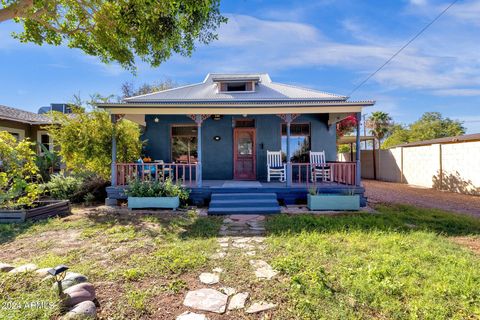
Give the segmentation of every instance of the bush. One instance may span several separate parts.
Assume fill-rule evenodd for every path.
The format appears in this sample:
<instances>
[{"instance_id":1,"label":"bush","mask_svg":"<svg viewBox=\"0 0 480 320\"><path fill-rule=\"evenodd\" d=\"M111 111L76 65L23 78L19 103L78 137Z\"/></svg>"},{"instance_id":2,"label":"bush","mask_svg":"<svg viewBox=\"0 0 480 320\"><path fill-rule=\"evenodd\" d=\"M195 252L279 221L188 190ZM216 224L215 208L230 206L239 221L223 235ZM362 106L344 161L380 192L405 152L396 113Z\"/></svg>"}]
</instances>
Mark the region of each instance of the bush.
<instances>
[{"instance_id":1,"label":"bush","mask_svg":"<svg viewBox=\"0 0 480 320\"><path fill-rule=\"evenodd\" d=\"M55 199L64 199L76 203L86 202L86 203L90 204L96 201L102 201L105 197L105 188L108 184L108 182L98 175L89 173L91 174L80 174L68 176L65 176L61 174L57 174L51 175L49 182L44 185L46 190L50 196Z\"/></svg>"},{"instance_id":2,"label":"bush","mask_svg":"<svg viewBox=\"0 0 480 320\"><path fill-rule=\"evenodd\" d=\"M128 196L135 197L178 197L182 203L186 203L189 197L189 193L187 189L178 184L173 183L171 179L167 179L165 182L157 181L143 181L135 180L129 183L129 188L126 192Z\"/></svg>"}]
</instances>

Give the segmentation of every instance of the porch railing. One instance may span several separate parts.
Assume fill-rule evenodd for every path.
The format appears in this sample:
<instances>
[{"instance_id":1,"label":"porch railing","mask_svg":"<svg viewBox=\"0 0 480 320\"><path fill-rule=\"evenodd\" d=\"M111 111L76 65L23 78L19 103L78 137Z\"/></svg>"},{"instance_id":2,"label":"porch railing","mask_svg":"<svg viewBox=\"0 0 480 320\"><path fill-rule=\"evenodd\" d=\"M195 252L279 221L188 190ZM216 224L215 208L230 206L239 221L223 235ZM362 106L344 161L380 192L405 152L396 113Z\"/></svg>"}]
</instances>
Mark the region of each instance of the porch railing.
<instances>
[{"instance_id":1,"label":"porch railing","mask_svg":"<svg viewBox=\"0 0 480 320\"><path fill-rule=\"evenodd\" d=\"M138 179L143 181L154 180L164 181L169 178L176 182L182 183L183 185L194 186L197 180L197 163L121 163L117 163L116 165L117 185L121 186L126 185L131 181Z\"/></svg>"},{"instance_id":2,"label":"porch railing","mask_svg":"<svg viewBox=\"0 0 480 320\"><path fill-rule=\"evenodd\" d=\"M350 185L355 185L356 163L354 162L329 162L324 165L313 165L309 163L291 163L292 169L292 183L296 184L311 185L315 185L319 183L332 182ZM318 169L317 179L312 178L315 176L313 172L314 167Z\"/></svg>"}]
</instances>

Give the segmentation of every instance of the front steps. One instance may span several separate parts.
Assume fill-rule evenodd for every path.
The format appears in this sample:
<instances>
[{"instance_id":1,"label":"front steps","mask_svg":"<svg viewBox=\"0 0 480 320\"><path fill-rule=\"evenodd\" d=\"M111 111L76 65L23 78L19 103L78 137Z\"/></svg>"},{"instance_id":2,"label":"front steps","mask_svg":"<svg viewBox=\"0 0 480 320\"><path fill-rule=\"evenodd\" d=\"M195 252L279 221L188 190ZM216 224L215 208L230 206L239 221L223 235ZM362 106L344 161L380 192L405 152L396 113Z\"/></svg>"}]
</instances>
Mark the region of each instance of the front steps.
<instances>
[{"instance_id":1,"label":"front steps","mask_svg":"<svg viewBox=\"0 0 480 320\"><path fill-rule=\"evenodd\" d=\"M208 213L208 214L217 215L248 214L271 214L280 213L280 206L279 206L276 193L212 193Z\"/></svg>"}]
</instances>

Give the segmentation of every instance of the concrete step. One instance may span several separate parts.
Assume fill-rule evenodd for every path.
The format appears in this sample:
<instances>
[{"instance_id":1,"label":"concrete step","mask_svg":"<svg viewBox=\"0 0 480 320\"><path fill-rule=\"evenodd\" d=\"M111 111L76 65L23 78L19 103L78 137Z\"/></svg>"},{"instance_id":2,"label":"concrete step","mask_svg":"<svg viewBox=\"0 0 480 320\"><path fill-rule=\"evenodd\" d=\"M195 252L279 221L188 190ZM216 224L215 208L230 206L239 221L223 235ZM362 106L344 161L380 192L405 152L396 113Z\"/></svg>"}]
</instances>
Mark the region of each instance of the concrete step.
<instances>
[{"instance_id":1,"label":"concrete step","mask_svg":"<svg viewBox=\"0 0 480 320\"><path fill-rule=\"evenodd\" d=\"M230 208L226 207L220 208L209 208L208 210L208 214L219 215L243 214L275 214L280 213L280 208L278 205L275 207L261 207L263 208L255 207L238 207Z\"/></svg>"},{"instance_id":2,"label":"concrete step","mask_svg":"<svg viewBox=\"0 0 480 320\"><path fill-rule=\"evenodd\" d=\"M276 194L274 193L213 193L211 196L211 200L243 200L264 199L272 199L276 200L277 198Z\"/></svg>"},{"instance_id":3,"label":"concrete step","mask_svg":"<svg viewBox=\"0 0 480 320\"><path fill-rule=\"evenodd\" d=\"M223 207L227 208L238 207L273 207L278 206L278 201L275 199L254 199L248 200L243 199L239 200L211 200L209 207L212 208L216 208Z\"/></svg>"}]
</instances>

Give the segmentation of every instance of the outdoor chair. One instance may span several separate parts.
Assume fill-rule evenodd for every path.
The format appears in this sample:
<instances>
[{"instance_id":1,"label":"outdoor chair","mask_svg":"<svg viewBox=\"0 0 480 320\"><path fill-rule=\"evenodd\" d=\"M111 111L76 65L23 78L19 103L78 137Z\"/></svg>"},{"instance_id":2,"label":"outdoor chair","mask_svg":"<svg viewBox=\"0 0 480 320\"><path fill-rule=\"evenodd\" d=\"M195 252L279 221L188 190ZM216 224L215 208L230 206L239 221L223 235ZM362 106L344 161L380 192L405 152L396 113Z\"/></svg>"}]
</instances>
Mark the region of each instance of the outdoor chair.
<instances>
[{"instance_id":1,"label":"outdoor chair","mask_svg":"<svg viewBox=\"0 0 480 320\"><path fill-rule=\"evenodd\" d=\"M285 181L286 173L286 167L285 163L282 162L282 152L280 151L267 151L267 181L270 182L271 178L279 178L280 183Z\"/></svg>"},{"instance_id":2,"label":"outdoor chair","mask_svg":"<svg viewBox=\"0 0 480 320\"><path fill-rule=\"evenodd\" d=\"M327 180L331 182L332 174L332 170L330 166L326 163L325 156L325 151L317 152L310 151L309 154L311 170L311 181L316 183L317 178L321 178L323 182Z\"/></svg>"}]
</instances>

